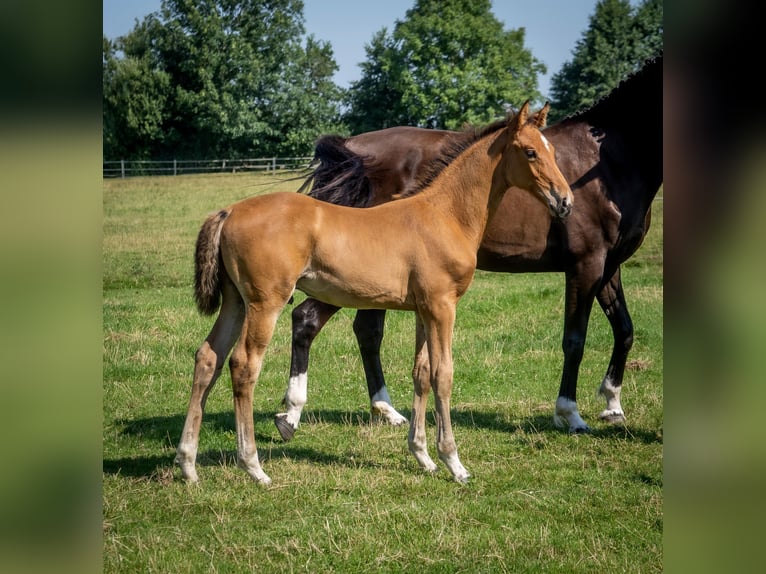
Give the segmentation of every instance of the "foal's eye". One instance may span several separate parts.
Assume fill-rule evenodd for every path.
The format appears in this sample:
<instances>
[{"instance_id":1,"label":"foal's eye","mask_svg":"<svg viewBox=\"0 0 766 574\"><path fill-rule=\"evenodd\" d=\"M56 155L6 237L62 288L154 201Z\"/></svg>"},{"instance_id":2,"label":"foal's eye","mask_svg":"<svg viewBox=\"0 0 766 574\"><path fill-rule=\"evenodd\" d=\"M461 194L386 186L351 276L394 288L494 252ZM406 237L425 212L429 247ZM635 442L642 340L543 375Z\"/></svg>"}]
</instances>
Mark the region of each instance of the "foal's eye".
<instances>
[{"instance_id":1,"label":"foal's eye","mask_svg":"<svg viewBox=\"0 0 766 574\"><path fill-rule=\"evenodd\" d=\"M527 157L529 160L533 160L537 158L536 150L532 149L527 149L525 152Z\"/></svg>"}]
</instances>

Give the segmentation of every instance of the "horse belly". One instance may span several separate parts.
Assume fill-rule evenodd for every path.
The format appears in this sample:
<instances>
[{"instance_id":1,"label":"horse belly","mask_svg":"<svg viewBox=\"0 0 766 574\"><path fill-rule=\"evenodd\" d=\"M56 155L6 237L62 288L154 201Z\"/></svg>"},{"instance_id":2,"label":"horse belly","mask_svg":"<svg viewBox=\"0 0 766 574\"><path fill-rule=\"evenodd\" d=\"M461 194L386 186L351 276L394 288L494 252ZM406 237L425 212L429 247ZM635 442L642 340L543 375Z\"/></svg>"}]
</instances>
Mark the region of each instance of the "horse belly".
<instances>
[{"instance_id":1,"label":"horse belly","mask_svg":"<svg viewBox=\"0 0 766 574\"><path fill-rule=\"evenodd\" d=\"M301 276L296 285L298 289L310 296L326 303L345 308L370 309L414 310L414 305L407 293L398 282L388 280L383 281L373 273L330 273L319 270L306 272Z\"/></svg>"}]
</instances>

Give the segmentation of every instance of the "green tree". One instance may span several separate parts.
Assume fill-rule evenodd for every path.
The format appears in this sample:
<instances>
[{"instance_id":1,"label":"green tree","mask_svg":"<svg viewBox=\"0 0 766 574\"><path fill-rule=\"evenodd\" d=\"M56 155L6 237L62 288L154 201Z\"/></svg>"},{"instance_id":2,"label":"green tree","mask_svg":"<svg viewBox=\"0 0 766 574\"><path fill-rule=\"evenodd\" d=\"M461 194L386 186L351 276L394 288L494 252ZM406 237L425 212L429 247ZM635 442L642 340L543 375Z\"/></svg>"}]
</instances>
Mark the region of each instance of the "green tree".
<instances>
[{"instance_id":1,"label":"green tree","mask_svg":"<svg viewBox=\"0 0 766 574\"><path fill-rule=\"evenodd\" d=\"M144 56L122 59L117 59L114 43L103 37L103 145L105 158L118 158L150 159L152 147L163 141L168 99L170 88L170 78L166 73L153 67L151 61Z\"/></svg>"},{"instance_id":2,"label":"green tree","mask_svg":"<svg viewBox=\"0 0 766 574\"><path fill-rule=\"evenodd\" d=\"M663 14L663 0L645 0L642 4L638 6L634 16L634 25L636 29L636 41L634 58L641 62L656 55L662 51L664 46L663 39L664 35Z\"/></svg>"},{"instance_id":3,"label":"green tree","mask_svg":"<svg viewBox=\"0 0 766 574\"><path fill-rule=\"evenodd\" d=\"M397 54L394 38L388 35L385 27L373 36L372 42L364 47L368 58L360 64L362 70L361 79L352 83L347 95L348 106L344 119L355 134L391 127L407 123L400 120L407 115L402 102L402 92L397 80L402 74L402 66Z\"/></svg>"},{"instance_id":4,"label":"green tree","mask_svg":"<svg viewBox=\"0 0 766 574\"><path fill-rule=\"evenodd\" d=\"M366 47L368 60L362 66L362 78L352 84L348 100L349 108L345 118L354 133L395 125L415 125L432 128L457 129L465 123L486 123L506 113L509 107L516 107L528 98L538 102L541 96L537 88L537 74L546 72L546 67L524 48L525 29L506 31L492 13L490 0L416 0L414 7L407 11L405 20L397 21L391 37L385 29L374 36L372 44Z\"/></svg>"},{"instance_id":5,"label":"green tree","mask_svg":"<svg viewBox=\"0 0 766 574\"><path fill-rule=\"evenodd\" d=\"M663 36L663 6L661 0L646 0L634 10L628 0L599 0L582 39L576 43L572 60L564 63L560 71L551 77L552 110L549 117L550 121L557 121L580 110L587 108L614 88L628 75L638 70L646 59L657 54L662 50Z\"/></svg>"},{"instance_id":6,"label":"green tree","mask_svg":"<svg viewBox=\"0 0 766 574\"><path fill-rule=\"evenodd\" d=\"M310 154L317 135L342 128L339 118L342 91L330 79L337 68L330 45L310 37L304 39L302 0L163 0L160 12L148 16L127 35L118 39L104 57L104 94L122 94L121 98L104 99L105 137L105 156L121 148L133 156L204 158ZM147 126L144 131L135 129L134 123L125 124L121 133L111 131L113 125L121 126L129 103L139 114L142 90L155 104L152 114L137 121ZM147 130L157 128L158 120L160 138L148 137ZM124 143L114 147L116 139Z\"/></svg>"}]
</instances>

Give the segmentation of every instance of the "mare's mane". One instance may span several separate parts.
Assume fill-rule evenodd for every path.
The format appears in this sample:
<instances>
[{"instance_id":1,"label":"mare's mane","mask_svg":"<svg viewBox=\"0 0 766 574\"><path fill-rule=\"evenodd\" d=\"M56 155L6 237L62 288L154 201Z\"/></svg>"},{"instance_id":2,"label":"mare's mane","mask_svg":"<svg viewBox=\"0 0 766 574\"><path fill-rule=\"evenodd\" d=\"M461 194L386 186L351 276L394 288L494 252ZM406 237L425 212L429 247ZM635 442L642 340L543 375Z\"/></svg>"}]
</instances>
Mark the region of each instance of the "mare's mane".
<instances>
[{"instance_id":1,"label":"mare's mane","mask_svg":"<svg viewBox=\"0 0 766 574\"><path fill-rule=\"evenodd\" d=\"M662 73L663 52L656 56L646 59L640 68L622 79L618 85L586 108L573 113L565 117L562 121L573 121L586 119L597 122L608 120L615 121L626 120L626 111L632 108L635 112L639 112L645 104L646 93L640 88L656 79L654 75Z\"/></svg>"}]
</instances>

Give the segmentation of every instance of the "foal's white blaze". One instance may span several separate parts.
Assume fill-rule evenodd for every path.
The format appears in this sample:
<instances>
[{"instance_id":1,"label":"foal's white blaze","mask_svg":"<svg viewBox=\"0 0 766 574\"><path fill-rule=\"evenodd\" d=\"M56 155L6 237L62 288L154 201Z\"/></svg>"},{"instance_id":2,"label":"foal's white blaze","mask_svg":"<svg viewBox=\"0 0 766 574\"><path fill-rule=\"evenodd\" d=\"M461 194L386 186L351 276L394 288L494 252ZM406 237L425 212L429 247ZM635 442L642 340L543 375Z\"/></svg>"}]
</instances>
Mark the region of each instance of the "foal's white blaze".
<instances>
[{"instance_id":1,"label":"foal's white blaze","mask_svg":"<svg viewBox=\"0 0 766 574\"><path fill-rule=\"evenodd\" d=\"M559 428L563 428L568 425L570 432L574 433L581 432L588 432L590 429L583 419L580 417L576 402L564 397L558 397L555 408L554 417L554 424Z\"/></svg>"},{"instance_id":2,"label":"foal's white blaze","mask_svg":"<svg viewBox=\"0 0 766 574\"><path fill-rule=\"evenodd\" d=\"M307 401L307 388L308 384L306 372L290 377L284 399L284 403L287 408L287 413L278 413L278 417L284 416L294 429L298 428L302 410Z\"/></svg>"},{"instance_id":3,"label":"foal's white blaze","mask_svg":"<svg viewBox=\"0 0 766 574\"><path fill-rule=\"evenodd\" d=\"M548 140L546 139L544 135L541 134L541 137L546 150L550 151L550 148Z\"/></svg>"}]
</instances>

